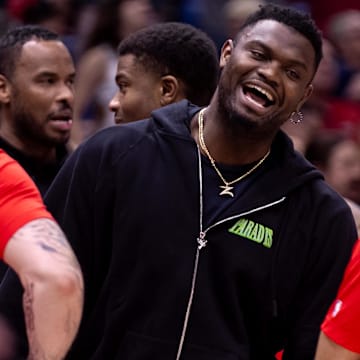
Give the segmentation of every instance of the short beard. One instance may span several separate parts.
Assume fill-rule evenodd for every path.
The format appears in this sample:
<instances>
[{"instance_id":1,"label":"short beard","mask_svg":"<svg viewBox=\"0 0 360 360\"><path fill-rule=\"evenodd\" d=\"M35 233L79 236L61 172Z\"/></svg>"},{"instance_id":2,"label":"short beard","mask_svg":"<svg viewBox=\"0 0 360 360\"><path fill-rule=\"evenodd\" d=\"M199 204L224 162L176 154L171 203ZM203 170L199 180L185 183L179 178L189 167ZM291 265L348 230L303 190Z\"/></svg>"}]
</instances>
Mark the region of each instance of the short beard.
<instances>
[{"instance_id":1,"label":"short beard","mask_svg":"<svg viewBox=\"0 0 360 360\"><path fill-rule=\"evenodd\" d=\"M17 109L12 113L14 130L17 137L25 144L32 144L43 147L50 148L66 143L68 140L52 138L49 137L44 134L44 131L29 114L26 113L26 112L20 104L17 104Z\"/></svg>"},{"instance_id":2,"label":"short beard","mask_svg":"<svg viewBox=\"0 0 360 360\"><path fill-rule=\"evenodd\" d=\"M44 129L45 123L40 124L32 117L31 112L27 110L22 100L23 95L21 93L17 88L14 88L14 100L11 106L12 108L12 118L13 126L16 136L25 144L33 144L37 147L40 146L46 148L52 148L56 146L64 144L69 140L70 134L65 138L61 138L51 137L46 134L46 130ZM51 119L47 119L48 122Z\"/></svg>"},{"instance_id":3,"label":"short beard","mask_svg":"<svg viewBox=\"0 0 360 360\"><path fill-rule=\"evenodd\" d=\"M255 121L251 118L237 112L232 104L236 101L230 91L221 84L219 84L218 89L218 107L219 111L222 115L222 119L226 122L225 127L229 129L232 133L237 132L241 129L241 131L248 131L260 138L264 136L268 136L269 133L273 133L275 129L279 127L277 119L279 114L278 113L274 113L266 117L261 118L260 122Z\"/></svg>"},{"instance_id":4,"label":"short beard","mask_svg":"<svg viewBox=\"0 0 360 360\"><path fill-rule=\"evenodd\" d=\"M249 118L240 114L233 109L232 102L233 102L232 95L229 95L229 91L224 88L222 84L219 84L218 91L218 108L220 113L224 115L223 118L227 120L227 124L225 124L231 128L237 127L241 127L247 129L255 129L257 125Z\"/></svg>"}]
</instances>

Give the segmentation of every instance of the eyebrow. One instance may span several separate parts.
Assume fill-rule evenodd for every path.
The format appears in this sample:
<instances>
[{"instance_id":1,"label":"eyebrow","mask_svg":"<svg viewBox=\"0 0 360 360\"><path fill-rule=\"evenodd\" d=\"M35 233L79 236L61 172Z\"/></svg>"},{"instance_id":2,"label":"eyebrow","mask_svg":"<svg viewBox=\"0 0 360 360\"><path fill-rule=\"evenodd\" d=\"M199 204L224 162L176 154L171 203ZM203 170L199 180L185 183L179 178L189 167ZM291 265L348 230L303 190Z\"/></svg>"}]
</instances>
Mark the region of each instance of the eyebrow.
<instances>
[{"instance_id":1,"label":"eyebrow","mask_svg":"<svg viewBox=\"0 0 360 360\"><path fill-rule=\"evenodd\" d=\"M41 71L34 76L39 77L53 76L57 74L55 72L47 71Z\"/></svg>"},{"instance_id":2,"label":"eyebrow","mask_svg":"<svg viewBox=\"0 0 360 360\"><path fill-rule=\"evenodd\" d=\"M128 80L129 78L128 76L121 71L122 72L117 73L115 77L115 81L118 82L120 80Z\"/></svg>"},{"instance_id":3,"label":"eyebrow","mask_svg":"<svg viewBox=\"0 0 360 360\"><path fill-rule=\"evenodd\" d=\"M57 72L49 71L41 71L35 75L36 78L41 77L59 77L59 74ZM69 74L68 77L72 77L72 78L76 77L76 72L74 71Z\"/></svg>"}]
</instances>

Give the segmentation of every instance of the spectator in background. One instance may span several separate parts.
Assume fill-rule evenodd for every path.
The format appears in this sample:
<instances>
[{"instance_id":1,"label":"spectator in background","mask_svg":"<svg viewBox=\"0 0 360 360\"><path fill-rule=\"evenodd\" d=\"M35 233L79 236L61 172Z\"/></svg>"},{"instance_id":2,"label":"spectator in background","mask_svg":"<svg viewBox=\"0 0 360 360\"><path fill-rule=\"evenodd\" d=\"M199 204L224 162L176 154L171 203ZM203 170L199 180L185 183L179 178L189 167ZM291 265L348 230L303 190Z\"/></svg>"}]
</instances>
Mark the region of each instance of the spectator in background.
<instances>
[{"instance_id":1,"label":"spectator in background","mask_svg":"<svg viewBox=\"0 0 360 360\"><path fill-rule=\"evenodd\" d=\"M227 0L224 4L222 9L224 21L225 35L228 38L234 39L246 18L253 12L257 11L260 5L264 5L266 1L258 0Z\"/></svg>"},{"instance_id":2,"label":"spectator in background","mask_svg":"<svg viewBox=\"0 0 360 360\"><path fill-rule=\"evenodd\" d=\"M360 143L360 103L349 97L344 94L342 96L338 93L338 89L342 80L341 77L341 68L338 63L339 53L335 47L326 39L324 39L323 46L324 57L320 65L314 80L314 90L312 95L309 100L309 104L323 111L323 128L337 131L342 133L346 136L351 137Z\"/></svg>"},{"instance_id":3,"label":"spectator in background","mask_svg":"<svg viewBox=\"0 0 360 360\"><path fill-rule=\"evenodd\" d=\"M217 85L219 69L218 58L215 43L202 31L188 24L169 22L164 22L138 31L125 38L118 47L118 64L116 76L116 82L119 88L109 105L111 111L115 112L115 123L129 122L150 117L151 112L158 108L186 98L193 103L202 106L208 105Z\"/></svg>"},{"instance_id":4,"label":"spectator in background","mask_svg":"<svg viewBox=\"0 0 360 360\"><path fill-rule=\"evenodd\" d=\"M32 178L43 195L46 191L68 154L66 144L70 136L70 131L72 123L72 112L74 96L73 85L75 74L74 64L68 50L55 33L37 26L21 26L10 30L0 38L0 86L2 90L0 94L0 147L20 163ZM1 264L1 274L7 269Z\"/></svg>"},{"instance_id":5,"label":"spectator in background","mask_svg":"<svg viewBox=\"0 0 360 360\"><path fill-rule=\"evenodd\" d=\"M330 130L352 138L360 143L360 104L348 99L342 98L336 95L336 91L340 78L340 71L337 59L337 52L333 45L325 38L323 40L323 56L313 81L314 89L310 97L301 110L303 113L303 121L295 126L289 122L285 123L282 128L290 135L294 143L296 149L303 153L305 153L310 142L316 137L318 133L324 130Z\"/></svg>"},{"instance_id":6,"label":"spectator in background","mask_svg":"<svg viewBox=\"0 0 360 360\"><path fill-rule=\"evenodd\" d=\"M72 134L72 144L76 146L99 129L114 124L112 115L107 105L116 91L116 85L114 81L118 59L116 48L121 40L133 32L158 21L157 16L149 0L101 0L95 7L95 18L93 26L89 33L77 66L78 73L76 83L75 125Z\"/></svg>"},{"instance_id":7,"label":"spectator in background","mask_svg":"<svg viewBox=\"0 0 360 360\"><path fill-rule=\"evenodd\" d=\"M354 218L357 225L359 236L360 234L360 207L360 147L359 143L350 138L336 132L321 132L310 142L305 154L306 158L319 168L329 185L333 187L336 191L346 199L353 213Z\"/></svg>"},{"instance_id":8,"label":"spectator in background","mask_svg":"<svg viewBox=\"0 0 360 360\"><path fill-rule=\"evenodd\" d=\"M326 32L327 35L337 49L344 63L343 65L347 67L351 70L360 70L360 9L356 10L350 9L335 14L330 18Z\"/></svg>"},{"instance_id":9,"label":"spectator in background","mask_svg":"<svg viewBox=\"0 0 360 360\"><path fill-rule=\"evenodd\" d=\"M73 61L68 50L60 40L57 34L38 26L21 26L10 30L0 38L0 83L2 90L0 94L0 146L21 164L34 180L41 193L44 194L68 154L66 144L70 136L73 114L74 88L75 69Z\"/></svg>"},{"instance_id":10,"label":"spectator in background","mask_svg":"<svg viewBox=\"0 0 360 360\"><path fill-rule=\"evenodd\" d=\"M359 0L343 0L339 1L319 0L286 0L282 1L292 5L294 5L306 7L311 14L317 24L322 31L326 31L327 26L330 18L335 15L341 12L346 11L350 9L355 9L360 10L360 5Z\"/></svg>"},{"instance_id":11,"label":"spectator in background","mask_svg":"<svg viewBox=\"0 0 360 360\"><path fill-rule=\"evenodd\" d=\"M24 289L24 301L23 305L29 345L29 352L28 359L63 359L75 336L81 319L83 300L83 282L79 265L62 231L45 208L38 191L29 177L19 164L0 149L0 257L18 274ZM2 359L17 359L14 339L8 329L6 322L0 316L0 330L2 338L0 340L0 355ZM8 338L7 348L3 348L4 335Z\"/></svg>"},{"instance_id":12,"label":"spectator in background","mask_svg":"<svg viewBox=\"0 0 360 360\"><path fill-rule=\"evenodd\" d=\"M358 71L352 75L343 93L344 97L348 99L358 103L360 108L360 71Z\"/></svg>"},{"instance_id":13,"label":"spectator in background","mask_svg":"<svg viewBox=\"0 0 360 360\"><path fill-rule=\"evenodd\" d=\"M68 48L74 58L76 54L77 43L79 42L77 31L77 23L79 14L82 7L82 1L76 0L9 0L6 4L6 8L11 22L17 25L37 25L45 28L58 34L60 38Z\"/></svg>"},{"instance_id":14,"label":"spectator in background","mask_svg":"<svg viewBox=\"0 0 360 360\"><path fill-rule=\"evenodd\" d=\"M341 68L340 81L339 86L337 91L340 96L348 96L348 87L354 86L352 81L359 81L354 76L358 73L360 73L360 8L347 10L336 14L330 18L326 32L328 37L338 51Z\"/></svg>"}]
</instances>

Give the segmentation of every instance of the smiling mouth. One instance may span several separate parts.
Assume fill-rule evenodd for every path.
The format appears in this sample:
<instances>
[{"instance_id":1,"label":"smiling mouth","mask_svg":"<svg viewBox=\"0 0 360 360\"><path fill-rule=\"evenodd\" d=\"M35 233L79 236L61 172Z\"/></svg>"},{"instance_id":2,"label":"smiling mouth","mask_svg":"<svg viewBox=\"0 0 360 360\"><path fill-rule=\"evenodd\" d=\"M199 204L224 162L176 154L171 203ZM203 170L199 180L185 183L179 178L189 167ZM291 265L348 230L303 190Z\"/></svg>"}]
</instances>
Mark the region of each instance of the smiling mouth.
<instances>
[{"instance_id":1,"label":"smiling mouth","mask_svg":"<svg viewBox=\"0 0 360 360\"><path fill-rule=\"evenodd\" d=\"M60 118L54 118L50 119L53 121L66 122L72 122L72 118L62 118L58 117Z\"/></svg>"},{"instance_id":2,"label":"smiling mouth","mask_svg":"<svg viewBox=\"0 0 360 360\"><path fill-rule=\"evenodd\" d=\"M265 108L271 106L275 104L275 100L272 94L270 93L265 89L257 85L250 84L243 86L243 91L245 95L251 99L252 101Z\"/></svg>"}]
</instances>

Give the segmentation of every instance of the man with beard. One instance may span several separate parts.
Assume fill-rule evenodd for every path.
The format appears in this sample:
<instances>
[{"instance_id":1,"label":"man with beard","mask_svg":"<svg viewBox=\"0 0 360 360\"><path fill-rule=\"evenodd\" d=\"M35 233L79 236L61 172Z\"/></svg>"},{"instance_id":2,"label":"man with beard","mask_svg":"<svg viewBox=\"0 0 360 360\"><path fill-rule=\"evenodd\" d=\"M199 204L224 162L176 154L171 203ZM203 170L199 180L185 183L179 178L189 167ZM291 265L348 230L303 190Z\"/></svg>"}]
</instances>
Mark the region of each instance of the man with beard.
<instances>
[{"instance_id":1,"label":"man with beard","mask_svg":"<svg viewBox=\"0 0 360 360\"><path fill-rule=\"evenodd\" d=\"M202 109L184 100L155 110L150 118L103 130L77 148L60 171L46 195L46 203L65 231L81 264L85 281L85 305L79 332L66 359L175 359L180 360L273 359L277 351L284 348L284 358L300 360L313 359L321 322L336 292L357 235L351 212L343 199L326 184L320 172L295 151L290 140L279 127L290 118L297 122L297 112L312 92L311 82L321 58L321 36L308 15L295 10L268 4L249 17L234 40L227 40L222 48L220 62L222 70L218 87L208 107Z\"/></svg>"},{"instance_id":2,"label":"man with beard","mask_svg":"<svg viewBox=\"0 0 360 360\"><path fill-rule=\"evenodd\" d=\"M72 122L73 102L74 98L73 85L75 74L74 64L70 54L65 46L59 39L58 35L46 29L36 26L21 26L10 30L0 38L0 147L19 163L25 169L37 186L43 196L68 154L66 143L69 139ZM21 286L13 289L12 294L8 294L7 301L11 302L17 293L21 294ZM0 261L0 280L4 277L7 267L4 263ZM8 276L14 276L10 271Z\"/></svg>"},{"instance_id":3,"label":"man with beard","mask_svg":"<svg viewBox=\"0 0 360 360\"><path fill-rule=\"evenodd\" d=\"M72 112L74 96L73 87L75 72L73 61L69 52L56 34L43 28L35 26L22 26L9 31L0 38L0 111L1 115L0 130L0 148L4 149L8 154L19 162L32 178L43 195L62 164L67 153L65 145L69 138L72 121Z\"/></svg>"},{"instance_id":4,"label":"man with beard","mask_svg":"<svg viewBox=\"0 0 360 360\"><path fill-rule=\"evenodd\" d=\"M21 164L34 181L43 196L68 154L65 144L69 139L72 120L72 112L74 96L73 87L75 72L73 61L69 52L56 34L43 28L35 26L21 26L10 30L0 38L0 147ZM2 263L0 273L5 271Z\"/></svg>"}]
</instances>

